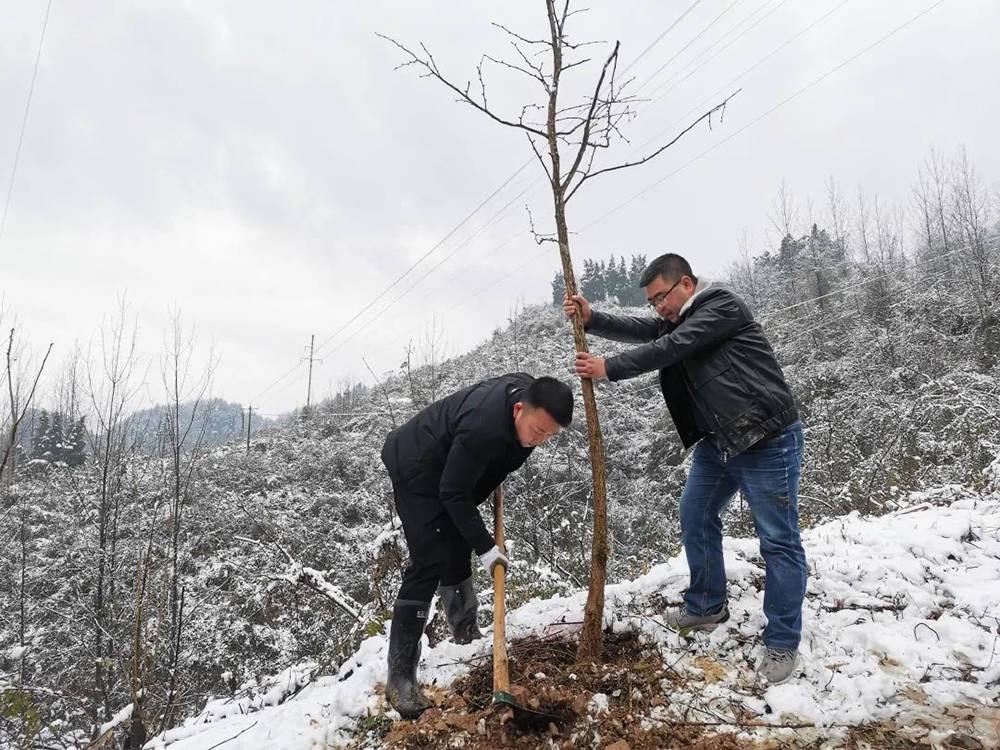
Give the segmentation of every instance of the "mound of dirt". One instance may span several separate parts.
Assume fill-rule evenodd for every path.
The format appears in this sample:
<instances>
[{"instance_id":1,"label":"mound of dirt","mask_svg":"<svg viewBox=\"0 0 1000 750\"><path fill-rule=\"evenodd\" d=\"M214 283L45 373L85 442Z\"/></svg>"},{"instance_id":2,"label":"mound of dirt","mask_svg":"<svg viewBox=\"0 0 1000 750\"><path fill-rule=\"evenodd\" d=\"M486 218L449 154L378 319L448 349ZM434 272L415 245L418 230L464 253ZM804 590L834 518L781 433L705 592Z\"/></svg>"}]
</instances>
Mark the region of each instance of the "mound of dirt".
<instances>
[{"instance_id":1,"label":"mound of dirt","mask_svg":"<svg viewBox=\"0 0 1000 750\"><path fill-rule=\"evenodd\" d=\"M557 717L546 725L527 725L517 722L509 708L493 704L492 665L485 662L454 683L449 691L428 691L437 705L414 722L402 721L390 726L382 739L391 748L466 748L486 750L500 747L523 748L549 747L554 748L602 747L611 750L635 750L673 748L725 749L743 747L731 736L706 733L703 726L643 721L650 711L667 703L663 693L673 684L682 684L683 678L664 666L656 648L645 648L636 633L606 635L604 664L584 665L575 663L576 644L561 638L532 637L512 642L509 653L512 695L519 704Z\"/></svg>"}]
</instances>

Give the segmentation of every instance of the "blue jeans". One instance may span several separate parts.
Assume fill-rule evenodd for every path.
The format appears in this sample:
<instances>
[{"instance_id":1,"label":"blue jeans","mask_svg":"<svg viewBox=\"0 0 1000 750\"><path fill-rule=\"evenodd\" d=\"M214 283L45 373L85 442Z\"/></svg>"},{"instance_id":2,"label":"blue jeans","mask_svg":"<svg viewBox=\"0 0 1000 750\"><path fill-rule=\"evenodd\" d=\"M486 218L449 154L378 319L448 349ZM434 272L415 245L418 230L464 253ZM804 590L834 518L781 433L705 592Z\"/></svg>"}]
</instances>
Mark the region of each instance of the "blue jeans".
<instances>
[{"instance_id":1,"label":"blue jeans","mask_svg":"<svg viewBox=\"0 0 1000 750\"><path fill-rule=\"evenodd\" d=\"M679 510L683 544L690 571L690 585L684 595L685 606L694 615L715 613L727 602L726 579L723 557L721 513L740 489L752 515L766 569L763 610L768 622L762 637L766 646L779 649L797 649L801 633L801 613L807 577L806 557L800 540L797 496L803 453L803 430L801 422L796 421L777 436L760 442L744 453L728 458L711 437L701 440L694 452L691 468L681 497Z\"/></svg>"}]
</instances>

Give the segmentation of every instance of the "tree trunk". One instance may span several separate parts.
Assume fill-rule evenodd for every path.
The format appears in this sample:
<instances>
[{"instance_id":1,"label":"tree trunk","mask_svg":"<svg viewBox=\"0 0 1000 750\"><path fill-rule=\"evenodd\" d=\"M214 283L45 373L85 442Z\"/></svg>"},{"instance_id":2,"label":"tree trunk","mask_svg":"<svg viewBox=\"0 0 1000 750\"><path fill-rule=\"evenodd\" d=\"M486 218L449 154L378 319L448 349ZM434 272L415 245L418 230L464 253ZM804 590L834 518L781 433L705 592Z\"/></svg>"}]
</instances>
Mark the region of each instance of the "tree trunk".
<instances>
[{"instance_id":1,"label":"tree trunk","mask_svg":"<svg viewBox=\"0 0 1000 750\"><path fill-rule=\"evenodd\" d=\"M604 450L592 378L582 378L581 385L588 431L589 458L592 469L594 518L587 604L585 608L583 626L578 647L577 658L580 662L599 662L603 655L603 620L605 587L609 549L607 538L607 510ZM571 295L577 294L570 254L563 196L554 187L555 215L560 254L567 293ZM579 315L573 318L573 333L576 352L587 352L588 348L585 334Z\"/></svg>"}]
</instances>

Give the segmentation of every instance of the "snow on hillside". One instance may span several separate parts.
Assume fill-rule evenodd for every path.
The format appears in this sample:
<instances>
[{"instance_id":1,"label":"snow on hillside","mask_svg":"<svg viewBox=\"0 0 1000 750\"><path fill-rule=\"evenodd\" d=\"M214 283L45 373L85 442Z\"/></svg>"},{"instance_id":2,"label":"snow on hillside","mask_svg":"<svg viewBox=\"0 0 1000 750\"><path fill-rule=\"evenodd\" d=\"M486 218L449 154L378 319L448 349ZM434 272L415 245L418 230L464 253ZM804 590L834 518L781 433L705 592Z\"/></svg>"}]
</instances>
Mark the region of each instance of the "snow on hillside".
<instances>
[{"instance_id":1,"label":"snow on hillside","mask_svg":"<svg viewBox=\"0 0 1000 750\"><path fill-rule=\"evenodd\" d=\"M872 518L853 513L804 532L811 573L804 622L802 677L770 688L755 679L753 669L763 618L761 611L763 570L755 539L726 540L726 557L732 618L713 633L683 639L663 628L659 612L666 601L677 601L688 576L682 556L657 566L638 579L607 587L606 621L615 631L638 630L646 643L659 648L666 668L688 678L682 691L664 681L663 700L632 712L643 727L678 721L720 723L710 731L740 733L785 744L846 737L851 726L888 723L914 740L933 744L954 733L963 736L963 747L995 747L1000 741L1000 493L976 494L953 487L911 498L912 505L889 515ZM295 687L302 673L286 672L267 695L211 701L199 716L153 740L147 747L186 750L273 748L316 748L356 744L356 728L360 719L387 711L378 684L384 679L386 636L369 637L335 675L320 677L280 705L274 705ZM575 630L582 616L585 591L568 597L533 601L508 614L510 638ZM420 678L446 687L478 658L488 658L490 638L465 646L444 642L423 651ZM627 698L613 694L592 702L598 707ZM604 735L597 746L603 747L617 738Z\"/></svg>"}]
</instances>

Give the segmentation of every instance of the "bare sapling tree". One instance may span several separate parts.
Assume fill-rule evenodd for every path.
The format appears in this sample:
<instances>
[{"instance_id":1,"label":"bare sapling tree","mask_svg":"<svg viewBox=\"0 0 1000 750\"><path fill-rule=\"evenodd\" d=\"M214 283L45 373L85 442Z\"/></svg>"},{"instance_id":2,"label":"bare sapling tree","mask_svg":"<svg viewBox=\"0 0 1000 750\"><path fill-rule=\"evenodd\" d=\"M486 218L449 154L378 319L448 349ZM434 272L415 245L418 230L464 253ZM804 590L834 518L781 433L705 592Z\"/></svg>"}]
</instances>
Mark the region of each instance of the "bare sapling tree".
<instances>
[{"instance_id":1,"label":"bare sapling tree","mask_svg":"<svg viewBox=\"0 0 1000 750\"><path fill-rule=\"evenodd\" d=\"M419 363L414 361L415 346L411 338L405 350L406 357L401 366L405 371L414 408L418 410L437 400L440 387L445 376L442 365L448 356L448 342L444 329L438 326L436 318L432 318L431 323L426 327L418 344Z\"/></svg>"},{"instance_id":2,"label":"bare sapling tree","mask_svg":"<svg viewBox=\"0 0 1000 750\"><path fill-rule=\"evenodd\" d=\"M772 204L772 210L769 217L772 227L779 233L779 240L788 237L793 237L799 221L799 214L800 210L789 190L786 180L783 179L779 185L778 192Z\"/></svg>"},{"instance_id":3,"label":"bare sapling tree","mask_svg":"<svg viewBox=\"0 0 1000 750\"><path fill-rule=\"evenodd\" d=\"M387 410L391 420L394 430L398 426L392 402L387 389L383 381L379 379L370 365L365 358L361 358L363 362L375 381L385 401Z\"/></svg>"},{"instance_id":4,"label":"bare sapling tree","mask_svg":"<svg viewBox=\"0 0 1000 750\"><path fill-rule=\"evenodd\" d=\"M557 243L568 296L578 293L570 255L567 203L584 184L597 176L643 164L659 156L696 125L723 110L731 95L696 119L669 142L647 153L609 166L600 166L598 156L623 139L620 127L634 117L637 100L628 90L634 79L617 80L620 44L616 41L602 63L587 96L578 103L565 105L560 102L565 73L593 61L586 53L596 43L576 42L567 33L567 21L581 11L571 10L569 0L557 7L555 0L546 0L546 32L532 37L521 35L499 24L494 24L509 40L516 57L511 61L484 54L476 68L477 85L456 83L442 72L435 58L423 44L417 53L395 40L383 35L407 57L399 67L416 66L424 77L434 79L457 95L458 102L469 106L499 124L522 132L545 173L553 201L555 233L539 234L532 228L536 241ZM594 514L589 590L578 654L580 661L594 662L602 658L604 593L608 555L604 453L592 381L584 378L582 386L592 470ZM507 116L493 107L487 95L486 74L487 66L515 76L526 76L539 90L540 100L524 104L519 113ZM577 314L572 324L576 352L589 351L582 322Z\"/></svg>"},{"instance_id":5,"label":"bare sapling tree","mask_svg":"<svg viewBox=\"0 0 1000 750\"><path fill-rule=\"evenodd\" d=\"M0 463L0 490L3 494L0 508L8 508L8 485L13 478L20 426L34 400L38 385L52 349L51 342L39 364L33 362L24 343L17 341L16 326L12 326L9 333L5 357L5 369L7 404L3 419L3 448ZM25 690L28 641L29 598L31 594L28 580L29 563L32 553L30 534L31 522L26 493L20 493L17 503L17 553L16 583L11 581L11 587L16 586L17 674L11 700L17 716L14 733L18 735L18 747L30 747L37 730L38 715L32 704L30 693ZM14 544L7 546L8 555L13 558L15 553ZM15 509L11 507L2 515L6 516ZM0 308L0 321L4 316L4 310Z\"/></svg>"},{"instance_id":6,"label":"bare sapling tree","mask_svg":"<svg viewBox=\"0 0 1000 750\"><path fill-rule=\"evenodd\" d=\"M985 322L991 311L996 295L995 265L992 248L987 240L990 221L988 196L963 147L955 161L951 186L953 223L959 233L962 249L958 256L959 265L973 295L980 319Z\"/></svg>"},{"instance_id":7,"label":"bare sapling tree","mask_svg":"<svg viewBox=\"0 0 1000 750\"><path fill-rule=\"evenodd\" d=\"M750 239L748 231L744 228L738 244L738 257L731 270L731 276L736 285L748 300L753 311L758 312L761 307L761 300L758 291Z\"/></svg>"},{"instance_id":8,"label":"bare sapling tree","mask_svg":"<svg viewBox=\"0 0 1000 750\"><path fill-rule=\"evenodd\" d=\"M129 721L127 747L141 748L148 740L155 719L148 714L145 704L149 684L154 680L152 675L156 653L147 648L149 619L147 599L150 586L150 572L153 565L154 542L160 503L157 498L149 514L148 532L143 533L141 520L136 524L138 545L136 560L134 604L131 639L131 658L127 660L128 683L132 709Z\"/></svg>"},{"instance_id":9,"label":"bare sapling tree","mask_svg":"<svg viewBox=\"0 0 1000 750\"><path fill-rule=\"evenodd\" d=\"M425 401L430 404L438 399L440 387L445 374L442 369L442 365L448 357L449 346L444 328L438 324L436 317L432 317L431 323L425 327L420 345L421 367L426 371Z\"/></svg>"},{"instance_id":10,"label":"bare sapling tree","mask_svg":"<svg viewBox=\"0 0 1000 750\"><path fill-rule=\"evenodd\" d=\"M833 238L840 261L845 264L849 257L849 232L846 221L846 209L843 197L834 179L830 177L827 183L827 206L828 216L833 234ZM847 275L846 266L841 275Z\"/></svg>"},{"instance_id":11,"label":"bare sapling tree","mask_svg":"<svg viewBox=\"0 0 1000 750\"><path fill-rule=\"evenodd\" d=\"M4 422L4 442L2 456L0 460L0 481L12 463L20 426L34 399L38 384L53 347L50 343L32 378L30 371L35 369L25 364L25 348L16 343L16 328L12 327L9 333L5 361L5 371L7 398L8 402Z\"/></svg>"},{"instance_id":12,"label":"bare sapling tree","mask_svg":"<svg viewBox=\"0 0 1000 750\"><path fill-rule=\"evenodd\" d=\"M93 431L87 432L97 485L87 492L87 500L93 503L92 514L95 524L93 579L87 582L92 596L90 619L93 641L91 657L94 668L94 688L89 711L95 737L101 724L109 719L117 674L112 665L117 654L115 639L121 614L118 548L120 519L129 495L125 483L133 450L130 433L130 409L139 389L137 374L136 325L129 322L127 306L123 298L115 314L104 322L88 354L86 367L87 393L93 420Z\"/></svg>"},{"instance_id":13,"label":"bare sapling tree","mask_svg":"<svg viewBox=\"0 0 1000 750\"><path fill-rule=\"evenodd\" d=\"M205 438L215 403L209 396L215 364L213 352L209 351L204 367L200 369L196 357L196 342L193 330L185 331L180 313L174 312L159 362L166 408L162 426L165 457L166 495L168 499L168 582L169 632L167 636L167 686L162 718L163 725L168 726L177 706L184 627L184 587L181 582L182 544L185 512L190 504L192 484L205 444Z\"/></svg>"}]
</instances>

